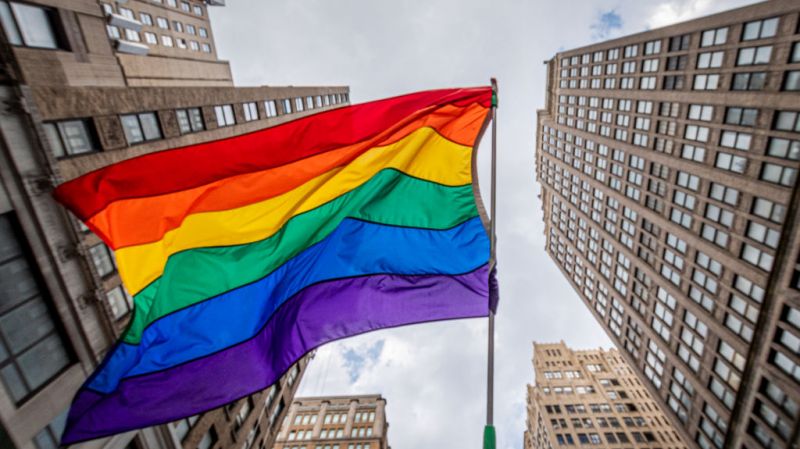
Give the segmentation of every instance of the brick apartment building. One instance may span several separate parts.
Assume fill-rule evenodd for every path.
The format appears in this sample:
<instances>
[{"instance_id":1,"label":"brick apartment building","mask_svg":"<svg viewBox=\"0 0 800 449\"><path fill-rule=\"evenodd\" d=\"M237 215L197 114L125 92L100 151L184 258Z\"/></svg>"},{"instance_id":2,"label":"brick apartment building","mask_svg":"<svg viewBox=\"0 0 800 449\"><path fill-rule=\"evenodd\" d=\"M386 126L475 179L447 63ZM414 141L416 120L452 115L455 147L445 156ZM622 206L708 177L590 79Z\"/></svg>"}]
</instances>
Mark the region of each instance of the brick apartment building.
<instances>
[{"instance_id":1,"label":"brick apartment building","mask_svg":"<svg viewBox=\"0 0 800 449\"><path fill-rule=\"evenodd\" d=\"M547 102L538 115L536 159L545 222L546 250L687 442L701 448L782 448L797 445L800 411L800 242L797 173L800 166L800 3L792 0L773 0L560 53L548 62Z\"/></svg>"},{"instance_id":2,"label":"brick apartment building","mask_svg":"<svg viewBox=\"0 0 800 449\"><path fill-rule=\"evenodd\" d=\"M171 0L1 0L0 5L0 98L3 104L0 119L0 448L45 449L56 447L71 397L127 325L133 301L121 285L110 250L55 203L50 194L54 186L98 167L146 153L235 135L275 125L350 102L348 87L234 87L229 64L217 57L208 8L225 1ZM86 443L81 447L134 448L267 448L271 446L308 360L302 360L276 386L214 411L171 424Z\"/></svg>"}]
</instances>

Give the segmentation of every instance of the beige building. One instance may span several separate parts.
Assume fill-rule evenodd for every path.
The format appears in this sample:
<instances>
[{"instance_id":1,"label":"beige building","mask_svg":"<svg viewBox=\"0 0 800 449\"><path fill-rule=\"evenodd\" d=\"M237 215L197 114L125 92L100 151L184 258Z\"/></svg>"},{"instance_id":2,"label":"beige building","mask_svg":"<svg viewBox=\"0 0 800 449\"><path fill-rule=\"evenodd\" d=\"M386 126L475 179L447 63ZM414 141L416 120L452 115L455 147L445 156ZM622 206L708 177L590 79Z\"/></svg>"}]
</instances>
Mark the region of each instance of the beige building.
<instances>
[{"instance_id":1,"label":"beige building","mask_svg":"<svg viewBox=\"0 0 800 449\"><path fill-rule=\"evenodd\" d=\"M282 424L274 449L390 449L388 441L388 422L386 416L386 400L380 395L358 395L356 396L338 396L295 398Z\"/></svg>"},{"instance_id":2,"label":"beige building","mask_svg":"<svg viewBox=\"0 0 800 449\"><path fill-rule=\"evenodd\" d=\"M71 397L124 329L131 313L131 298L121 286L110 250L56 204L50 194L55 185L99 167L145 153L221 138L264 128L348 103L348 87L234 87L228 62L218 59L209 18L209 4L221 1L177 0L0 0L0 99L3 105L0 114L0 448L45 449L56 447ZM276 386L218 410L172 424L87 443L83 447L132 448L270 448L307 364L307 358L290 370Z\"/></svg>"},{"instance_id":3,"label":"beige building","mask_svg":"<svg viewBox=\"0 0 800 449\"><path fill-rule=\"evenodd\" d=\"M617 350L572 350L562 342L554 344L534 343L533 363L535 374L535 386L528 385L527 428L524 438L524 449L551 449L563 446L586 446L596 448L641 448L686 449L685 445L647 390Z\"/></svg>"},{"instance_id":4,"label":"beige building","mask_svg":"<svg viewBox=\"0 0 800 449\"><path fill-rule=\"evenodd\" d=\"M774 0L557 54L549 63L546 108L538 113L536 160L545 222L546 249L653 396L689 445L705 448L780 448L797 445L800 411L800 247L797 175L800 157L800 1Z\"/></svg>"}]
</instances>

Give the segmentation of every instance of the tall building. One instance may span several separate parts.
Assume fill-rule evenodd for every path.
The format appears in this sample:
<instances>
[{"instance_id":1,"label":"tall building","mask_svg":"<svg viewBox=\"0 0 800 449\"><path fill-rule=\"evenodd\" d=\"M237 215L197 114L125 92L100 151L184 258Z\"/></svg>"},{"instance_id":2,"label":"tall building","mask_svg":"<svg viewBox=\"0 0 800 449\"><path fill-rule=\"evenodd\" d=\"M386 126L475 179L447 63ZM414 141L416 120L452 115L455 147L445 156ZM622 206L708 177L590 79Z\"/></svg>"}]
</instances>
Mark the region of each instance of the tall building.
<instances>
[{"instance_id":1,"label":"tall building","mask_svg":"<svg viewBox=\"0 0 800 449\"><path fill-rule=\"evenodd\" d=\"M386 400L380 395L359 395L355 396L339 396L296 398L292 403L281 427L274 449L390 449L388 441L388 422L386 416Z\"/></svg>"},{"instance_id":2,"label":"tall building","mask_svg":"<svg viewBox=\"0 0 800 449\"><path fill-rule=\"evenodd\" d=\"M525 434L524 449L551 449L561 446L588 446L599 449L616 447L639 448L685 449L686 446L642 383L617 350L592 350L578 351L570 349L562 342L554 344L544 344L534 343L534 356L535 386L528 385L527 420L527 430Z\"/></svg>"},{"instance_id":3,"label":"tall building","mask_svg":"<svg viewBox=\"0 0 800 449\"><path fill-rule=\"evenodd\" d=\"M133 301L121 285L110 250L54 202L50 194L54 186L98 167L146 153L236 135L281 123L348 103L348 87L234 87L228 62L217 59L208 6L225 2L192 0L24 0L0 0L0 200L0 448L41 449L56 447L71 397L127 325ZM270 447L305 367L306 359L291 369L276 386L223 408L179 422L88 443L84 447L177 448Z\"/></svg>"},{"instance_id":4,"label":"tall building","mask_svg":"<svg viewBox=\"0 0 800 449\"><path fill-rule=\"evenodd\" d=\"M546 108L538 113L536 157L546 235L546 250L558 266L689 444L704 448L779 448L798 444L800 391L800 198L796 181L800 157L800 4L795 0L774 0L560 53L547 62Z\"/></svg>"}]
</instances>

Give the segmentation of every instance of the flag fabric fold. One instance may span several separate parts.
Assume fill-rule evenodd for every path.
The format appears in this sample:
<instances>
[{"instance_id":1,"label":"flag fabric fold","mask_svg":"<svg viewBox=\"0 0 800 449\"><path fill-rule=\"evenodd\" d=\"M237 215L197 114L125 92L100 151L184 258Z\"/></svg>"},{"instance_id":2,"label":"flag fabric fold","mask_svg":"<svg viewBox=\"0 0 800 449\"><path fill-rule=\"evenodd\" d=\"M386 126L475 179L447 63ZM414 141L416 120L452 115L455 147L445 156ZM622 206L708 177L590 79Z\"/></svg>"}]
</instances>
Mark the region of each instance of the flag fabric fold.
<instances>
[{"instance_id":1,"label":"flag fabric fold","mask_svg":"<svg viewBox=\"0 0 800 449\"><path fill-rule=\"evenodd\" d=\"M54 195L114 250L122 282L134 298L134 312L125 334L76 394L61 443L68 444L171 421L213 409L270 386L307 353L324 343L378 329L428 321L487 316L490 306L490 247L480 198L476 198L475 147L490 117L491 87L421 92L327 111L246 135L139 156L95 171L60 185Z\"/></svg>"}]
</instances>

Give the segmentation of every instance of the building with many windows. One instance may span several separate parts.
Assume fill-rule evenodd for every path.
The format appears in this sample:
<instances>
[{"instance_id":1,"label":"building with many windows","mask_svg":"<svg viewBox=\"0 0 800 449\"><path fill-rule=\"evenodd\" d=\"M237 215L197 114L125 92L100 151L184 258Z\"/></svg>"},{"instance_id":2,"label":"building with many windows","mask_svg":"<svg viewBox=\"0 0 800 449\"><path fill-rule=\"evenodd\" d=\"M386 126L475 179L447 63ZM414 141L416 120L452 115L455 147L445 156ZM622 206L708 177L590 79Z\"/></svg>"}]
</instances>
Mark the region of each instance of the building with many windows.
<instances>
[{"instance_id":1,"label":"building with many windows","mask_svg":"<svg viewBox=\"0 0 800 449\"><path fill-rule=\"evenodd\" d=\"M560 53L548 62L547 105L538 114L536 161L545 221L546 249L687 442L701 448L779 448L797 444L800 413L800 245L797 173L800 166L800 3L792 0L774 0Z\"/></svg>"},{"instance_id":2,"label":"building with many windows","mask_svg":"<svg viewBox=\"0 0 800 449\"><path fill-rule=\"evenodd\" d=\"M209 4L225 2L192 0L0 0L0 199L0 448L43 449L56 447L71 397L124 329L131 315L132 299L120 283L111 250L53 201L52 187L101 166L151 152L232 136L271 126L348 103L348 87L234 87L228 62L218 60L209 19ZM87 443L85 447L173 448L270 447L307 363L305 359L288 372L276 386L218 410L172 424Z\"/></svg>"},{"instance_id":3,"label":"building with many windows","mask_svg":"<svg viewBox=\"0 0 800 449\"><path fill-rule=\"evenodd\" d=\"M617 350L572 350L562 342L555 344L534 343L533 363L535 374L535 386L528 385L527 420L527 429L524 436L524 449L551 449L563 446L590 446L596 448L608 448L620 446L631 448L685 449L686 446L642 383Z\"/></svg>"},{"instance_id":4,"label":"building with many windows","mask_svg":"<svg viewBox=\"0 0 800 449\"><path fill-rule=\"evenodd\" d=\"M388 422L386 416L386 400L380 395L359 395L355 396L339 396L295 398L282 424L274 449L390 449L388 441Z\"/></svg>"}]
</instances>

